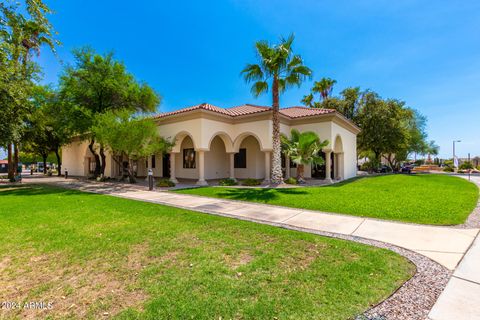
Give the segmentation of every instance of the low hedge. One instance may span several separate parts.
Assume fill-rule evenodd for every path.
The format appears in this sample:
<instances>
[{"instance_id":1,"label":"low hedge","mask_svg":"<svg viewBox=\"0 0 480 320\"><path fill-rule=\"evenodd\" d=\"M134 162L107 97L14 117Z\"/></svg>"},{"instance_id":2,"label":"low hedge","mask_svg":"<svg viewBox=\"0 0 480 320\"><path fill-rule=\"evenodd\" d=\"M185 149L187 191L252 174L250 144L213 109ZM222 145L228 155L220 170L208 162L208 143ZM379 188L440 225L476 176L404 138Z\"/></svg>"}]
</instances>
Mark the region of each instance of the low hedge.
<instances>
[{"instance_id":1,"label":"low hedge","mask_svg":"<svg viewBox=\"0 0 480 320\"><path fill-rule=\"evenodd\" d=\"M157 181L157 187L174 187L176 184L170 180L166 178L162 178Z\"/></svg>"},{"instance_id":2,"label":"low hedge","mask_svg":"<svg viewBox=\"0 0 480 320\"><path fill-rule=\"evenodd\" d=\"M261 181L257 179L249 178L248 178L242 181L242 183L243 186L257 186L261 184Z\"/></svg>"}]
</instances>

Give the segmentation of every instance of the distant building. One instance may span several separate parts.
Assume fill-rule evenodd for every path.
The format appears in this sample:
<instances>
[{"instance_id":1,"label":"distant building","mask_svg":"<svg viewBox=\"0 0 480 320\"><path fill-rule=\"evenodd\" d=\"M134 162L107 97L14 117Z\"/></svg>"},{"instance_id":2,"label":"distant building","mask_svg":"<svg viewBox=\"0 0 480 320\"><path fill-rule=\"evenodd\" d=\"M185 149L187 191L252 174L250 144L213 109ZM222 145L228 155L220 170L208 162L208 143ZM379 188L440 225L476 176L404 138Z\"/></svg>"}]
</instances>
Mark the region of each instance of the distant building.
<instances>
[{"instance_id":1,"label":"distant building","mask_svg":"<svg viewBox=\"0 0 480 320\"><path fill-rule=\"evenodd\" d=\"M8 161L6 160L0 160L0 173L8 173Z\"/></svg>"}]
</instances>

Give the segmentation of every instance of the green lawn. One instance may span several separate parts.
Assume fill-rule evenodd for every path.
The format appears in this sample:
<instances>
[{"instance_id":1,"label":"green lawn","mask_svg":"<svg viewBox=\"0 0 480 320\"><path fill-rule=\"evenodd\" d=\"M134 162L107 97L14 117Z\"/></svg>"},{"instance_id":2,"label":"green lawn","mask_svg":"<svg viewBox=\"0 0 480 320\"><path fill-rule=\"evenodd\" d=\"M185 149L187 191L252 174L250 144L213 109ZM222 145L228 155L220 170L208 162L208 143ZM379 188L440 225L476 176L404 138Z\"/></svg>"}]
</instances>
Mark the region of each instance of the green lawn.
<instances>
[{"instance_id":1,"label":"green lawn","mask_svg":"<svg viewBox=\"0 0 480 320\"><path fill-rule=\"evenodd\" d=\"M330 186L281 189L255 189L220 187L208 187L176 191L181 193L266 203L283 206L300 208L392 220L425 224L445 225L462 224L475 207L478 199L478 188L473 184L461 178L449 176L433 174L429 175L389 175L355 179Z\"/></svg>"},{"instance_id":2,"label":"green lawn","mask_svg":"<svg viewBox=\"0 0 480 320\"><path fill-rule=\"evenodd\" d=\"M51 311L13 310L0 310L0 318L29 316L63 318L97 318L113 316L126 319L348 319L387 297L414 273L414 266L404 258L392 252L351 242L322 237L253 223L209 215L143 202L40 186L0 188L0 301L37 301L54 302Z\"/></svg>"}]
</instances>

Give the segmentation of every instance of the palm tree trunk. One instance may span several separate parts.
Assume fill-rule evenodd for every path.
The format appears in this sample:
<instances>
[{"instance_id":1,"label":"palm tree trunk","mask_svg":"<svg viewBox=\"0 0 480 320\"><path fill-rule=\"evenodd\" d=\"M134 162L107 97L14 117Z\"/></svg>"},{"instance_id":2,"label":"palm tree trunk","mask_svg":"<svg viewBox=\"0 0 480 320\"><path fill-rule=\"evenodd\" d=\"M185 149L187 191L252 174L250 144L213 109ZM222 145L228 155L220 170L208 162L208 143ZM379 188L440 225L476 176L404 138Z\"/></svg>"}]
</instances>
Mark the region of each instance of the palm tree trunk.
<instances>
[{"instance_id":1,"label":"palm tree trunk","mask_svg":"<svg viewBox=\"0 0 480 320\"><path fill-rule=\"evenodd\" d=\"M298 164L297 167L297 180L299 183L303 183L304 181L304 165L302 164Z\"/></svg>"},{"instance_id":2,"label":"palm tree trunk","mask_svg":"<svg viewBox=\"0 0 480 320\"><path fill-rule=\"evenodd\" d=\"M279 104L279 98L278 79L276 75L273 80L272 91L273 96L272 113L273 130L272 141L272 146L273 150L272 159L272 167L271 180L273 184L279 184L283 182L283 175L281 165L281 154L280 131Z\"/></svg>"}]
</instances>

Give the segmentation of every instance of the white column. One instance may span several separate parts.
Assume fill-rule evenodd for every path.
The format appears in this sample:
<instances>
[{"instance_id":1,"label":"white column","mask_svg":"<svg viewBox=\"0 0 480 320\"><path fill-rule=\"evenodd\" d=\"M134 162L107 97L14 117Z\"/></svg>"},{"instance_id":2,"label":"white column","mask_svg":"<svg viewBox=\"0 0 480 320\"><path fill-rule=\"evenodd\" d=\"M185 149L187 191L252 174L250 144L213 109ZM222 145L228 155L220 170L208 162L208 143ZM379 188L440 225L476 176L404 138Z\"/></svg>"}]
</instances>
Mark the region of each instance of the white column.
<instances>
[{"instance_id":1,"label":"white column","mask_svg":"<svg viewBox=\"0 0 480 320\"><path fill-rule=\"evenodd\" d=\"M269 151L265 151L265 178L264 183L270 183L271 165L271 152Z\"/></svg>"},{"instance_id":2,"label":"white column","mask_svg":"<svg viewBox=\"0 0 480 320\"><path fill-rule=\"evenodd\" d=\"M337 154L337 164L338 168L337 171L339 181L344 179L344 153L342 152Z\"/></svg>"},{"instance_id":3,"label":"white column","mask_svg":"<svg viewBox=\"0 0 480 320\"><path fill-rule=\"evenodd\" d=\"M286 179L290 178L290 157L286 155L285 158L285 177Z\"/></svg>"},{"instance_id":4,"label":"white column","mask_svg":"<svg viewBox=\"0 0 480 320\"><path fill-rule=\"evenodd\" d=\"M204 155L204 151L197 151L198 161L198 166L199 178L196 184L201 186L208 185L207 181L206 183L204 172L205 172Z\"/></svg>"},{"instance_id":5,"label":"white column","mask_svg":"<svg viewBox=\"0 0 480 320\"><path fill-rule=\"evenodd\" d=\"M326 176L325 180L328 182L332 182L331 177L331 151L325 151L325 155L326 159L325 160L326 172Z\"/></svg>"},{"instance_id":6,"label":"white column","mask_svg":"<svg viewBox=\"0 0 480 320\"><path fill-rule=\"evenodd\" d=\"M229 153L229 178L235 180L234 167L234 157L235 153Z\"/></svg>"},{"instance_id":7,"label":"white column","mask_svg":"<svg viewBox=\"0 0 480 320\"><path fill-rule=\"evenodd\" d=\"M175 153L171 152L170 155L170 181L175 182L173 183L178 183L178 180L176 179L175 168L175 162L176 164L175 157Z\"/></svg>"}]
</instances>

